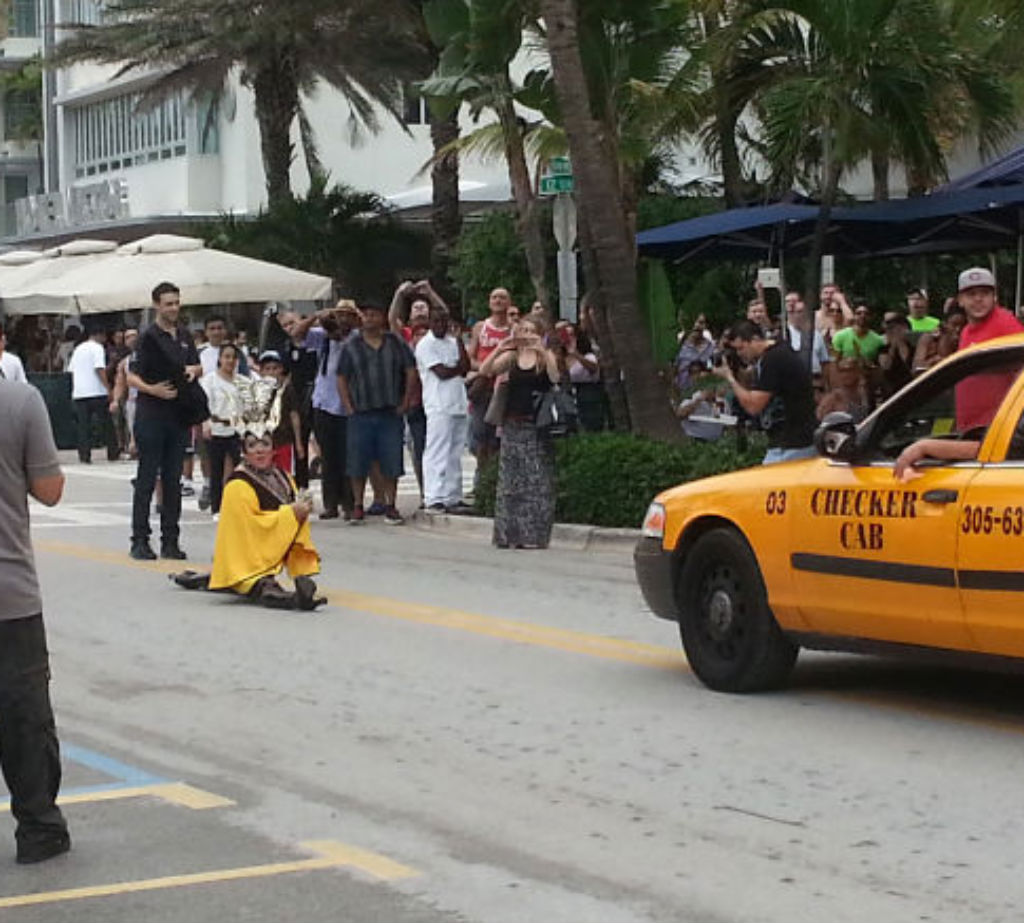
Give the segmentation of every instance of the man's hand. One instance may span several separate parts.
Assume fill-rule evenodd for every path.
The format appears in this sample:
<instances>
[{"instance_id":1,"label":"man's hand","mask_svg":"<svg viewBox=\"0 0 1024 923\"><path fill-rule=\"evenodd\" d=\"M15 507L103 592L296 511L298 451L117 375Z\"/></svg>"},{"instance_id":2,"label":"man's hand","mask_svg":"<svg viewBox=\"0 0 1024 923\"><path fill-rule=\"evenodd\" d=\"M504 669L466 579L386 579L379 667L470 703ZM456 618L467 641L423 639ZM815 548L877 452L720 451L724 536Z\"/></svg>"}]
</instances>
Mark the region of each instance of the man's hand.
<instances>
[{"instance_id":1,"label":"man's hand","mask_svg":"<svg viewBox=\"0 0 1024 923\"><path fill-rule=\"evenodd\" d=\"M904 449L896 460L893 473L895 479L905 483L921 476L920 472L916 471L914 466L927 456L926 445L923 440L914 443Z\"/></svg>"},{"instance_id":2,"label":"man's hand","mask_svg":"<svg viewBox=\"0 0 1024 923\"><path fill-rule=\"evenodd\" d=\"M308 498L303 498L297 500L291 504L291 508L297 519L301 524L308 519L312 512L313 507L312 500Z\"/></svg>"},{"instance_id":3,"label":"man's hand","mask_svg":"<svg viewBox=\"0 0 1024 923\"><path fill-rule=\"evenodd\" d=\"M116 400L111 400L109 404L109 413L111 416L115 416L118 414L120 406Z\"/></svg>"},{"instance_id":4,"label":"man's hand","mask_svg":"<svg viewBox=\"0 0 1024 923\"><path fill-rule=\"evenodd\" d=\"M202 376L203 370L201 365L190 365L185 367L185 377L188 382L193 382Z\"/></svg>"},{"instance_id":5,"label":"man's hand","mask_svg":"<svg viewBox=\"0 0 1024 923\"><path fill-rule=\"evenodd\" d=\"M173 384L168 381L163 381L149 386L148 393L152 396L164 400L173 400L177 398L178 393Z\"/></svg>"}]
</instances>

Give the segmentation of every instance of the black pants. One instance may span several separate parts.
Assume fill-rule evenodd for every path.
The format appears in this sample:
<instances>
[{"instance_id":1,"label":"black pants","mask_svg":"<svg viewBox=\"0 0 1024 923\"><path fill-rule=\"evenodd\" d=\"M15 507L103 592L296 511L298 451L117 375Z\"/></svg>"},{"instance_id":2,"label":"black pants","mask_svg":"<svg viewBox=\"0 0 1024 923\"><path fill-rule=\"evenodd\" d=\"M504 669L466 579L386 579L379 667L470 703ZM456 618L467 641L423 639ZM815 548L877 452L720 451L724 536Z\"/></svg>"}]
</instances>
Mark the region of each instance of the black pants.
<instances>
[{"instance_id":1,"label":"black pants","mask_svg":"<svg viewBox=\"0 0 1024 923\"><path fill-rule=\"evenodd\" d=\"M427 421L425 409L421 405L412 409L406 414L405 419L409 429L412 444L411 449L414 469L421 496L423 495L423 457L425 448L427 427Z\"/></svg>"},{"instance_id":2,"label":"black pants","mask_svg":"<svg viewBox=\"0 0 1024 923\"><path fill-rule=\"evenodd\" d=\"M19 842L46 839L67 829L65 820L56 804L61 778L59 746L49 694L49 663L42 615L0 622L0 767L11 797L11 811L17 822L16 837Z\"/></svg>"},{"instance_id":3,"label":"black pants","mask_svg":"<svg viewBox=\"0 0 1024 923\"><path fill-rule=\"evenodd\" d=\"M238 435L226 437L222 436L212 436L207 443L209 459L211 512L216 515L220 511L224 485L225 460L230 457L235 465L239 463L241 455L241 444Z\"/></svg>"},{"instance_id":4,"label":"black pants","mask_svg":"<svg viewBox=\"0 0 1024 923\"><path fill-rule=\"evenodd\" d=\"M353 493L346 471L347 443L347 418L316 409L314 413L314 430L320 449L322 465L321 474L322 503L325 510L336 511L340 507L347 512L351 512L354 507Z\"/></svg>"},{"instance_id":5,"label":"black pants","mask_svg":"<svg viewBox=\"0 0 1024 923\"><path fill-rule=\"evenodd\" d=\"M312 426L312 409L301 413L301 427L299 437L299 442L304 451L301 458L293 451L295 478L297 485L304 490L309 487L309 449L310 437L313 431Z\"/></svg>"},{"instance_id":6,"label":"black pants","mask_svg":"<svg viewBox=\"0 0 1024 923\"><path fill-rule=\"evenodd\" d=\"M74 404L77 421L77 448L80 461L87 462L91 460L91 450L93 442L93 420L98 420L103 441L107 448L108 460L115 460L120 457L113 426L110 418L108 400L104 395L95 397L75 399Z\"/></svg>"},{"instance_id":7,"label":"black pants","mask_svg":"<svg viewBox=\"0 0 1024 923\"><path fill-rule=\"evenodd\" d=\"M176 419L161 419L144 418L136 420L135 431L138 463L133 502L132 542L146 542L150 537L149 510L158 475L162 482L161 521L161 541L163 545L172 545L178 542L181 507L181 478L188 428L179 424Z\"/></svg>"}]
</instances>

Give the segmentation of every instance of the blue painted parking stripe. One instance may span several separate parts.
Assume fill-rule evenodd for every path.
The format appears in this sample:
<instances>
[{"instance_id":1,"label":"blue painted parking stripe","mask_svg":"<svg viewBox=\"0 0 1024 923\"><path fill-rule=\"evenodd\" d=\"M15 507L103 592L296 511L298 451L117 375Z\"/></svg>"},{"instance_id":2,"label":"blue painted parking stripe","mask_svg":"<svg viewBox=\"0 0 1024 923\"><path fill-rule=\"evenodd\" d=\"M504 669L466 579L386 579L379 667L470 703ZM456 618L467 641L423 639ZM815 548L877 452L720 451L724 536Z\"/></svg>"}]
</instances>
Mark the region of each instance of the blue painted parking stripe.
<instances>
[{"instance_id":1,"label":"blue painted parking stripe","mask_svg":"<svg viewBox=\"0 0 1024 923\"><path fill-rule=\"evenodd\" d=\"M122 785L136 787L164 784L171 780L153 775L139 768L130 766L115 759L78 746L61 744L61 755L67 760L97 771L114 778ZM100 786L101 790L108 786ZM116 784L113 788L120 787Z\"/></svg>"}]
</instances>

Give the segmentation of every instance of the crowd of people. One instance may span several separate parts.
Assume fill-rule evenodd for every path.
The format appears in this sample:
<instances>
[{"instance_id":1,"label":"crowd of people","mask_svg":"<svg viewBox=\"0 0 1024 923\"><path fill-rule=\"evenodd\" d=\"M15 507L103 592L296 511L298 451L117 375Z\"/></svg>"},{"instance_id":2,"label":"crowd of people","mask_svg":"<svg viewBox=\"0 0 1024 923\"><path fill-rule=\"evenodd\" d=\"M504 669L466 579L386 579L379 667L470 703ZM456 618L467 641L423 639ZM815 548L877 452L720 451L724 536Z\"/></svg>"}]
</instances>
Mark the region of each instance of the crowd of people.
<instances>
[{"instance_id":1,"label":"crowd of people","mask_svg":"<svg viewBox=\"0 0 1024 923\"><path fill-rule=\"evenodd\" d=\"M766 463L813 455L813 434L819 421L832 412L843 412L858 422L916 377L962 347L1024 329L1011 312L997 305L995 279L989 270L976 266L959 274L957 295L944 300L939 317L930 313L927 293L919 287L907 290L905 309L882 312L880 330L876 325L876 312L863 299L849 299L836 284L822 286L819 310L810 318L801 294L791 291L782 296L783 309L777 321L772 317L762 288L747 306L746 316L716 340L701 315L681 338L674 369L676 413L685 432L694 439L717 440L726 427L720 420L737 418L766 432L769 445ZM805 337L813 339L804 352ZM733 362L721 361L731 354Z\"/></svg>"},{"instance_id":2,"label":"crowd of people","mask_svg":"<svg viewBox=\"0 0 1024 923\"><path fill-rule=\"evenodd\" d=\"M66 360L77 419L79 461L90 464L97 430L110 458L137 459L130 554L138 560L155 560L149 516L154 500L160 521L159 557L183 561L179 525L182 499L197 496L193 481L197 463L203 475L197 505L220 520L230 484L239 477L253 479L263 460L248 451L255 392L272 395L274 425L258 435L269 442L272 465L289 479L296 497L320 478L320 518L360 525L373 516L392 526L405 522L397 501L408 446L423 509L459 515L472 509L463 493L462 458L467 447L481 464L498 455L499 475L494 542L498 547L543 548L549 543L554 513L554 454L549 436L535 425L538 403L548 389L563 389L577 401L579 427L600 431L610 422L597 352L588 324L550 323L542 304L521 313L503 287L490 293L486 318L463 329L427 280L399 284L388 308L342 299L332 308L305 315L290 310L277 314L263 352L252 351L221 315L207 316L200 331L182 325L180 292L168 282L153 290L154 322L142 331L130 328L110 333L97 324L79 332ZM0 375L23 381L26 373L0 334ZM314 511L295 500L287 504L304 523Z\"/></svg>"}]
</instances>

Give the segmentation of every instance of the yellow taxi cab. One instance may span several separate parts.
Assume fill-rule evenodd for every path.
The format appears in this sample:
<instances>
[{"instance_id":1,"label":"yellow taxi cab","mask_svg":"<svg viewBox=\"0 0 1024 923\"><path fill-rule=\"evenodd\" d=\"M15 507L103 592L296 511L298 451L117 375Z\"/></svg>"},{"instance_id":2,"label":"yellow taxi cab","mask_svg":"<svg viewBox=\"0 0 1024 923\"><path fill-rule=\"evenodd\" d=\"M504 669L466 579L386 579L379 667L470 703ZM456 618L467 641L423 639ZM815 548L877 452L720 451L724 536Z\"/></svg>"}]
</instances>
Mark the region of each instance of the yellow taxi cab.
<instances>
[{"instance_id":1,"label":"yellow taxi cab","mask_svg":"<svg viewBox=\"0 0 1024 923\"><path fill-rule=\"evenodd\" d=\"M886 653L943 652L961 659L1024 667L1024 374L1023 334L988 341L958 352L906 386L856 427L846 414L829 414L815 436L819 457L739 471L682 485L659 494L648 509L634 556L636 574L646 602L657 616L678 622L687 659L702 683L719 691L746 692L781 686L788 679L800 648ZM925 459L897 478L895 461L908 446L926 438L942 446L957 439L976 457L965 460Z\"/></svg>"}]
</instances>

